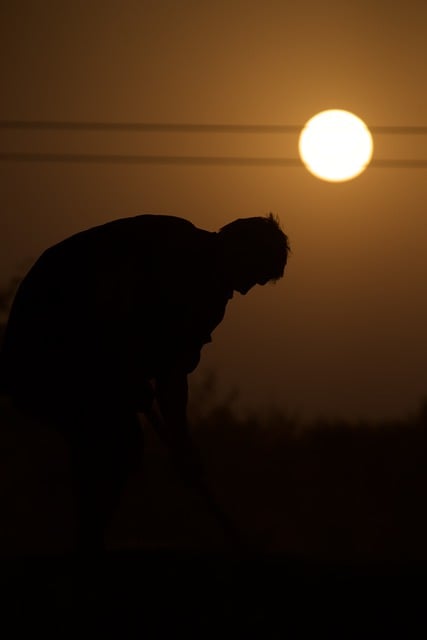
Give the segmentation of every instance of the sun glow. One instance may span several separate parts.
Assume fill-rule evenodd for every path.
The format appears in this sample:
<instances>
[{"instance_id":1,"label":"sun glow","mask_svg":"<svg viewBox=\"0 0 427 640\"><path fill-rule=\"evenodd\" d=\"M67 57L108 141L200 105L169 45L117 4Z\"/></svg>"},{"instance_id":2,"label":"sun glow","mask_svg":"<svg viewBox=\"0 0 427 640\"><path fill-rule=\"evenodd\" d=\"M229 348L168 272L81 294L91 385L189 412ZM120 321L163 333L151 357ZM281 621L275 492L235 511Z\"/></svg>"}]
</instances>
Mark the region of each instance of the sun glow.
<instances>
[{"instance_id":1,"label":"sun glow","mask_svg":"<svg viewBox=\"0 0 427 640\"><path fill-rule=\"evenodd\" d=\"M299 142L299 152L302 160L307 169L315 176L324 180L334 182L340 182L352 179L361 174L367 167L372 157L373 151L373 141L370 131L362 120L352 113L347 111L334 109L321 112L310 119L305 125L300 135Z\"/></svg>"}]
</instances>

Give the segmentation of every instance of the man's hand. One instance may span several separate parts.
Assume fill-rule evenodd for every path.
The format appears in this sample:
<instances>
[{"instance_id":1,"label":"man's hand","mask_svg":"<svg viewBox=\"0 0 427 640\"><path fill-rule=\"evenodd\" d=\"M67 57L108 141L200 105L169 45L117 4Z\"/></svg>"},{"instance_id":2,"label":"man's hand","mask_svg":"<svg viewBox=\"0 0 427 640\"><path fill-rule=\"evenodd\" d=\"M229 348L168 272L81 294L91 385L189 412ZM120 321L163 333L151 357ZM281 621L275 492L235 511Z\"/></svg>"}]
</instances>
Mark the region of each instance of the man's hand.
<instances>
[{"instance_id":1,"label":"man's hand","mask_svg":"<svg viewBox=\"0 0 427 640\"><path fill-rule=\"evenodd\" d=\"M193 487L204 485L204 467L199 454L189 443L185 443L185 445L180 444L170 449L170 453L172 460L172 462L179 473L186 483Z\"/></svg>"},{"instance_id":2,"label":"man's hand","mask_svg":"<svg viewBox=\"0 0 427 640\"><path fill-rule=\"evenodd\" d=\"M160 438L167 448L172 464L183 479L192 486L199 485L203 482L203 478L204 474L202 461L198 452L191 442L187 424L180 423L171 424L166 422L156 403L154 403L149 413L146 414L153 427Z\"/></svg>"}]
</instances>

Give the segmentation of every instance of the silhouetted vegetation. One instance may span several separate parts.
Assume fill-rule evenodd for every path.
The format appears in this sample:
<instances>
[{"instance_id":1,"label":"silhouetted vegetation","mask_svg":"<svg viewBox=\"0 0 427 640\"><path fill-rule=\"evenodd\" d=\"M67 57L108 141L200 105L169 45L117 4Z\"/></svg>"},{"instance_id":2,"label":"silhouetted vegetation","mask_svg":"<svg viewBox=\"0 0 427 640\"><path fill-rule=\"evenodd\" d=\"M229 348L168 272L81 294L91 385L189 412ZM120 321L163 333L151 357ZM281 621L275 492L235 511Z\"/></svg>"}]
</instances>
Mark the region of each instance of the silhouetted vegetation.
<instances>
[{"instance_id":1,"label":"silhouetted vegetation","mask_svg":"<svg viewBox=\"0 0 427 640\"><path fill-rule=\"evenodd\" d=\"M193 422L192 431L206 467L208 480L221 505L234 521L251 548L263 552L277 552L334 562L349 561L379 561L395 564L427 561L427 519L424 506L427 495L427 411L425 402L413 417L401 422L356 424L320 421L305 427L278 413L263 418L238 416L229 404L218 402ZM54 537L53 549L69 543L69 533L60 529L70 524L66 509L69 491L64 443L48 429L22 421L5 401L1 407L3 514L7 516L2 527L2 546L48 549ZM109 545L129 547L226 548L227 543L219 526L204 506L176 476L164 449L145 422L146 449L144 464L131 480L121 508L109 532Z\"/></svg>"},{"instance_id":2,"label":"silhouetted vegetation","mask_svg":"<svg viewBox=\"0 0 427 640\"><path fill-rule=\"evenodd\" d=\"M0 346L2 341L4 333L11 304L17 288L21 279L20 277L16 276L14 278L10 279L8 283L0 286Z\"/></svg>"},{"instance_id":3,"label":"silhouetted vegetation","mask_svg":"<svg viewBox=\"0 0 427 640\"><path fill-rule=\"evenodd\" d=\"M427 519L423 506L427 496L427 405L424 401L417 413L403 421L371 423L331 422L319 421L303 426L279 412L263 419L255 417L240 418L226 406L218 405L196 425L195 434L210 469L217 491L245 530L266 549L341 560L360 559L393 562L427 560Z\"/></svg>"}]
</instances>

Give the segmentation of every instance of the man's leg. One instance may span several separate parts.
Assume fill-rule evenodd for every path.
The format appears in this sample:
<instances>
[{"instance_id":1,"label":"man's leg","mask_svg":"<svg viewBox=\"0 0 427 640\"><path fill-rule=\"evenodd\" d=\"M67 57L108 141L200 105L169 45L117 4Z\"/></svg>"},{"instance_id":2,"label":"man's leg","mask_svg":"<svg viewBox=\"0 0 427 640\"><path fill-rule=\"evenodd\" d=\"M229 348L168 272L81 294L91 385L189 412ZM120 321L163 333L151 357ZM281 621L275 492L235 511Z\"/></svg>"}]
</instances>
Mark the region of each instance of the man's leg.
<instances>
[{"instance_id":1,"label":"man's leg","mask_svg":"<svg viewBox=\"0 0 427 640\"><path fill-rule=\"evenodd\" d=\"M143 450L143 437L137 414L110 411L86 415L79 422L78 427L71 437L73 488L75 508L76 538L77 549L84 553L102 552L104 546L104 537L106 529L119 503L130 472L137 467L142 458Z\"/></svg>"}]
</instances>

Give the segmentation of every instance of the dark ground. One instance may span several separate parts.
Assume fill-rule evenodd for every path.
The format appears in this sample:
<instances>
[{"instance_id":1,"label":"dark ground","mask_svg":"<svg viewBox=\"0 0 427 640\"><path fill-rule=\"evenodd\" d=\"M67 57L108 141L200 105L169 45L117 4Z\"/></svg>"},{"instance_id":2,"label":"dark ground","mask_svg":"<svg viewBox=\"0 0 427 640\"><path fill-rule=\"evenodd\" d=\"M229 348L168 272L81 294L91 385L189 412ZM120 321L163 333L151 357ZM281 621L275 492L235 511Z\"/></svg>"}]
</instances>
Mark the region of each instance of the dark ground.
<instances>
[{"instance_id":1,"label":"dark ground","mask_svg":"<svg viewBox=\"0 0 427 640\"><path fill-rule=\"evenodd\" d=\"M4 559L1 577L4 629L8 621L11 625L4 638L32 637L73 638L80 637L107 638L298 638L324 635L328 638L426 638L426 567L416 566L396 567L380 565L333 565L276 555L228 555L224 553L212 553L159 550L108 552L103 559L79 562L72 555L11 557Z\"/></svg>"},{"instance_id":2,"label":"dark ground","mask_svg":"<svg viewBox=\"0 0 427 640\"><path fill-rule=\"evenodd\" d=\"M231 553L220 527L197 495L190 493L170 466L159 442L147 431L144 464L132 479L107 537L107 554L97 561L79 562L71 553L70 487L66 448L51 432L25 422L5 404L0 405L0 638L6 638L157 638L290 638L388 638L427 638L427 408L405 423L377 425L319 424L301 433L282 418L273 423L255 421L239 422L225 411L215 413L193 432L203 454L210 485L223 509L232 518L252 552Z\"/></svg>"}]
</instances>

